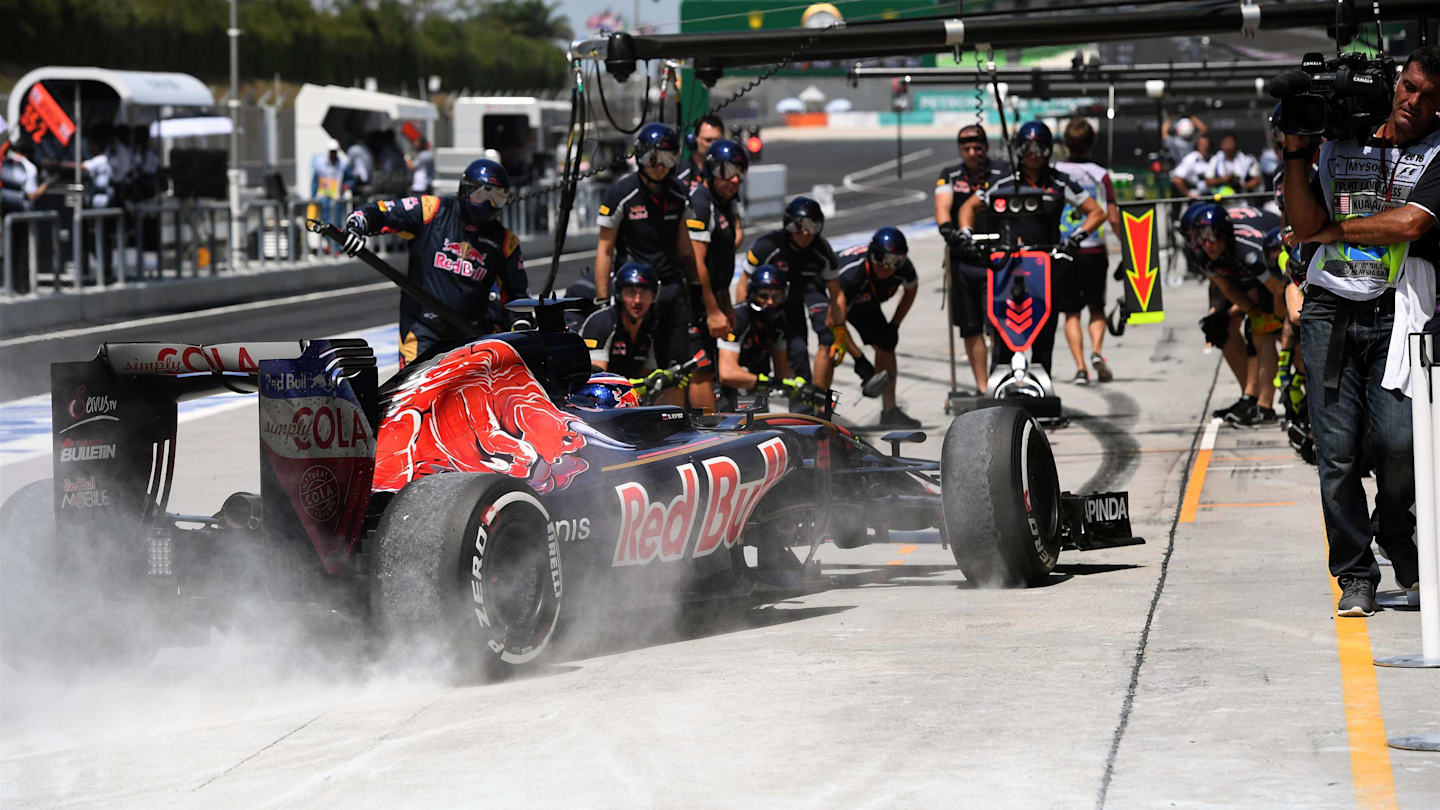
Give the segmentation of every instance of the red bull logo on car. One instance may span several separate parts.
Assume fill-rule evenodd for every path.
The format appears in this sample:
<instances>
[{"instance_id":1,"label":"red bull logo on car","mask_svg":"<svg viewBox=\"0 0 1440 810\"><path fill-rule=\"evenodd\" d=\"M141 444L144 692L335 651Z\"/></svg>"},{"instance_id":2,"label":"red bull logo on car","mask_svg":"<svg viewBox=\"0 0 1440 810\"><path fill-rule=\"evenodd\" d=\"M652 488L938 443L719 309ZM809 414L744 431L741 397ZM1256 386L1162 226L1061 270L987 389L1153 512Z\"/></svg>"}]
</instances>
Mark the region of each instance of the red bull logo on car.
<instances>
[{"instance_id":1,"label":"red bull logo on car","mask_svg":"<svg viewBox=\"0 0 1440 810\"><path fill-rule=\"evenodd\" d=\"M762 478L744 482L738 463L726 455L701 461L706 480L707 507L703 514L700 508L700 476L695 464L687 463L677 469L681 484L680 493L668 502L652 502L644 485L636 482L616 486L622 518L622 524L612 562L613 566L645 565L656 560L675 561L682 559L692 534L699 528L690 557L704 557L722 548L730 549L738 542L754 508L763 497L785 474L788 468L788 451L783 440L776 437L757 446L765 462Z\"/></svg>"},{"instance_id":2,"label":"red bull logo on car","mask_svg":"<svg viewBox=\"0 0 1440 810\"><path fill-rule=\"evenodd\" d=\"M579 418L561 412L551 401L513 346L501 340L482 340L449 352L428 368L405 381L389 402L377 439L376 491L397 491L414 479L437 472L493 472L524 479L539 493L564 489L590 465L574 454L586 445L586 426Z\"/></svg>"}]
</instances>

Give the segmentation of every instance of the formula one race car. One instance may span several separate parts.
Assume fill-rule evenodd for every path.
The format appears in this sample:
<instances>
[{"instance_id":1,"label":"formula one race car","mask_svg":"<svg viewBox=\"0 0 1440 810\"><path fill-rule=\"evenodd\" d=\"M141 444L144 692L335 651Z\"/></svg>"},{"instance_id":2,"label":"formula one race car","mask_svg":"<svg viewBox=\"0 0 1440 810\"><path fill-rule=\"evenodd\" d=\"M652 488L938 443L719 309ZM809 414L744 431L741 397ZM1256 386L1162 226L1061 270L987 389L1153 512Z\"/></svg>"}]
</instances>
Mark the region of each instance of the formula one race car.
<instances>
[{"instance_id":1,"label":"formula one race car","mask_svg":"<svg viewBox=\"0 0 1440 810\"><path fill-rule=\"evenodd\" d=\"M591 376L586 346L573 332L539 331L496 335L438 348L379 386L374 354L362 340L209 345L110 343L92 360L52 365L54 478L22 489L2 508L4 623L63 621L65 600L36 595L43 582L56 594L95 588L112 618L126 600L143 599L179 617L242 594L277 606L338 611L399 639L427 630L499 669L525 664L542 654L563 618L601 603L746 595L756 580L807 573L791 549L829 540L846 547L886 537L887 531L938 528L967 579L995 586L1031 586L1046 580L1063 545L1083 549L1132 543L1125 493L1076 496L1061 492L1047 436L1022 409L1000 407L959 415L947 433L940 462L900 458L899 444L924 438L918 431L889 434L895 453L884 453L833 422L805 415L745 413L702 417L670 406L593 409L570 404L567 395ZM258 493L236 492L212 515L177 515L166 511L174 471L177 401L223 391L258 391L261 470ZM72 586L66 576L82 554L101 561L102 575ZM756 546L759 565L746 562L745 546ZM26 653L6 643L6 656Z\"/></svg>"}]
</instances>

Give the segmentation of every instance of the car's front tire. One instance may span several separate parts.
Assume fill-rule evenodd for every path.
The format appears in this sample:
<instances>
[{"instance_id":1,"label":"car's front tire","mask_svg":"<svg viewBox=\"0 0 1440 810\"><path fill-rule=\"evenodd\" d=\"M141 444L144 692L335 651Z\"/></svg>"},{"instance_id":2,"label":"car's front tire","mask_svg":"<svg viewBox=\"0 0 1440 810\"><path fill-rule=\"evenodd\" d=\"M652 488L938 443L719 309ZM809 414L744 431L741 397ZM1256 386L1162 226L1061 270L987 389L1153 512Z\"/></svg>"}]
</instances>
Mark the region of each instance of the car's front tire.
<instances>
[{"instance_id":1,"label":"car's front tire","mask_svg":"<svg viewBox=\"0 0 1440 810\"><path fill-rule=\"evenodd\" d=\"M383 639L407 653L433 654L466 667L477 663L496 676L539 659L555 633L563 591L558 539L549 531L549 515L535 493L520 480L488 474L445 473L428 476L406 486L388 505L375 534L375 574L371 590L372 614ZM439 646L416 650L416 645L428 642Z\"/></svg>"},{"instance_id":2,"label":"car's front tire","mask_svg":"<svg viewBox=\"0 0 1440 810\"><path fill-rule=\"evenodd\" d=\"M942 449L942 496L945 533L956 561L968 580L985 587L1032 587L1045 581L1056 564L1060 543L1060 491L1054 457L1045 434L1034 418L1021 408L998 406L958 415L948 429Z\"/></svg>"}]
</instances>

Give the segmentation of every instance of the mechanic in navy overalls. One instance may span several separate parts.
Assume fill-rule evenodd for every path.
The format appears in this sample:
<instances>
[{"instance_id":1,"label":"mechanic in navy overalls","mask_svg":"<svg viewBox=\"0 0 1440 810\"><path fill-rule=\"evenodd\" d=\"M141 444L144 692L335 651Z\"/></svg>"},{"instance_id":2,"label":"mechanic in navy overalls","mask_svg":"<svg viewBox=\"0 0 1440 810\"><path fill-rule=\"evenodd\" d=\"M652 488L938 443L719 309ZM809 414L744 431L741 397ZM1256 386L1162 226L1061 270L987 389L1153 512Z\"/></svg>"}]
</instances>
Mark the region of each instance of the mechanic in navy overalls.
<instances>
[{"instance_id":1,"label":"mechanic in navy overalls","mask_svg":"<svg viewBox=\"0 0 1440 810\"><path fill-rule=\"evenodd\" d=\"M364 236L395 232L409 241L408 274L411 280L478 326L477 336L509 327L491 322L491 293L498 280L502 301L529 297L519 238L498 221L498 214L508 202L511 187L508 175L498 162L482 159L471 162L461 177L457 197L423 195L370 203L352 212L346 220L344 250L354 256L364 244ZM402 293L399 321L401 367L425 353L436 341L476 336L454 334L454 329L418 300Z\"/></svg>"},{"instance_id":2,"label":"mechanic in navy overalls","mask_svg":"<svg viewBox=\"0 0 1440 810\"><path fill-rule=\"evenodd\" d=\"M857 245L842 252L839 257L838 280L843 292L847 323L854 328L863 344L875 348L875 369L889 372L889 382L883 392L880 426L918 429L922 424L902 411L896 401L897 362L896 357L900 325L910 310L918 292L918 276L914 265L908 258L908 241L898 228L887 226L877 230L868 244ZM881 305L903 289L892 319L886 316ZM853 345L849 348L858 355L860 349ZM847 343L854 338L846 331Z\"/></svg>"},{"instance_id":3,"label":"mechanic in navy overalls","mask_svg":"<svg viewBox=\"0 0 1440 810\"><path fill-rule=\"evenodd\" d=\"M735 331L718 342L718 364L721 387L716 409L723 411L735 411L739 395L766 393L791 373L783 339L786 325L785 304L788 285L785 273L774 266L762 265L752 273L744 301L734 307Z\"/></svg>"},{"instance_id":4,"label":"mechanic in navy overalls","mask_svg":"<svg viewBox=\"0 0 1440 810\"><path fill-rule=\"evenodd\" d=\"M656 326L653 308L660 286L657 275L647 264L631 262L622 267L615 277L615 302L591 314L580 327L580 335L586 342L594 369L606 371L631 379L643 377L656 367L654 346Z\"/></svg>"},{"instance_id":5,"label":"mechanic in navy overalls","mask_svg":"<svg viewBox=\"0 0 1440 810\"><path fill-rule=\"evenodd\" d=\"M729 314L721 311L713 296L705 266L696 263L687 223L696 219L685 187L672 173L680 157L680 138L670 125L655 122L642 127L636 135L634 151L638 171L622 178L608 189L598 211L599 234L594 269L597 305L609 304L612 269L617 262L640 262L652 267L661 285L654 307L656 321L656 362L663 368L686 362L702 349L700 330L693 325L687 282L693 280L701 284L709 332L717 337L729 332ZM688 393L691 408L714 409L713 372L706 368L692 375ZM679 392L665 392L659 402L679 405Z\"/></svg>"},{"instance_id":6,"label":"mechanic in navy overalls","mask_svg":"<svg viewBox=\"0 0 1440 810\"><path fill-rule=\"evenodd\" d=\"M974 253L974 244L969 240L981 206L990 206L993 199L1020 196L1035 198L1039 207L1032 213L1014 214L995 218L1002 231L1002 241L1008 245L1020 244L1033 248L1060 248L1059 252L1069 256L1077 255L1081 242L1105 221L1105 212L1075 179L1049 166L1053 148L1053 134L1043 122L1033 121L1022 124L1012 140L1022 171L996 182L967 199L958 212L957 246L964 253ZM1051 303L1046 319L1032 343L1034 361L1049 373L1057 320ZM1066 204L1085 215L1085 220L1061 243L1061 220ZM1009 362L1014 353L998 336L992 350L992 370ZM1052 262L1052 275L1068 271L1070 261Z\"/></svg>"},{"instance_id":7,"label":"mechanic in navy overalls","mask_svg":"<svg viewBox=\"0 0 1440 810\"><path fill-rule=\"evenodd\" d=\"M746 298L748 282L757 268L764 265L771 265L786 273L790 284L785 303L787 354L792 371L822 387L829 387L833 376L833 361L830 351L833 341L832 329L844 324L843 302L839 300L836 257L829 243L821 235L824 224L824 216L817 201L798 195L788 203L784 212L782 229L764 234L752 244L746 256L736 293L738 298ZM817 336L818 347L812 377L806 328L807 319Z\"/></svg>"},{"instance_id":8,"label":"mechanic in navy overalls","mask_svg":"<svg viewBox=\"0 0 1440 810\"><path fill-rule=\"evenodd\" d=\"M743 241L743 228L738 194L749 167L749 157L738 142L727 139L714 139L705 157L699 183L691 187L689 200L696 217L687 223L698 264L706 266L712 293L721 311L732 311L730 288L734 276L736 248ZM697 327L701 328L702 342L714 363L717 337L709 334L703 307L704 296L698 284L691 284L691 303Z\"/></svg>"}]
</instances>

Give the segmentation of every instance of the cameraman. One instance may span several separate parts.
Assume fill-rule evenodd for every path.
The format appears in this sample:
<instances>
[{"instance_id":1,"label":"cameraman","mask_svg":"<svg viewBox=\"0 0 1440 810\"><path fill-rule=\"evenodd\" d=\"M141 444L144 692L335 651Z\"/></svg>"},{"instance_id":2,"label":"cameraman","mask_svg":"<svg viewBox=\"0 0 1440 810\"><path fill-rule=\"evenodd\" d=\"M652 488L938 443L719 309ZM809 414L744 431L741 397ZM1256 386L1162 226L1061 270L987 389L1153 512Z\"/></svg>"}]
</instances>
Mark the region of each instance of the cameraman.
<instances>
[{"instance_id":1,"label":"cameraman","mask_svg":"<svg viewBox=\"0 0 1440 810\"><path fill-rule=\"evenodd\" d=\"M1326 141L1320 148L1316 181L1308 180L1312 151L1308 137L1286 134L1284 143L1286 212L1294 229L1293 241L1320 244L1308 267L1308 286L1299 324L1301 348L1311 370L1310 416L1315 436L1323 511L1329 542L1329 565L1342 590L1337 616L1373 616L1380 572L1371 549L1372 525L1361 482L1364 420L1368 419L1378 493L1374 538L1392 561L1395 578L1402 588L1413 588L1418 580L1414 508L1415 494L1406 335L1427 322L1435 310L1436 212L1440 212L1440 49L1430 46L1412 52L1395 84L1390 114L1369 138Z\"/></svg>"}]
</instances>

